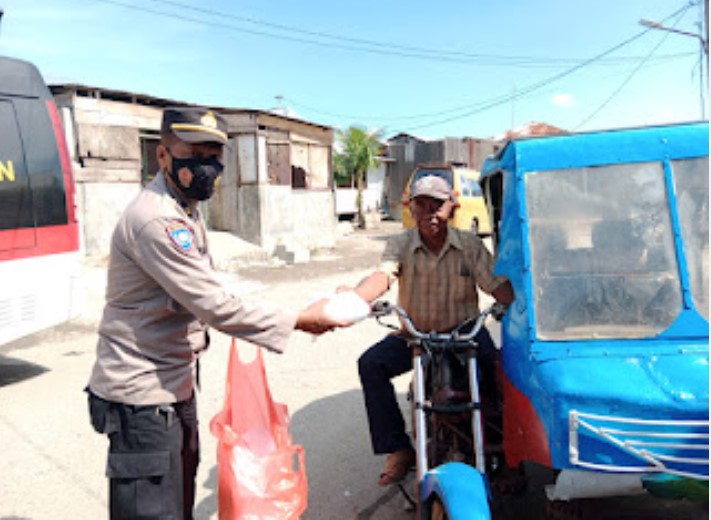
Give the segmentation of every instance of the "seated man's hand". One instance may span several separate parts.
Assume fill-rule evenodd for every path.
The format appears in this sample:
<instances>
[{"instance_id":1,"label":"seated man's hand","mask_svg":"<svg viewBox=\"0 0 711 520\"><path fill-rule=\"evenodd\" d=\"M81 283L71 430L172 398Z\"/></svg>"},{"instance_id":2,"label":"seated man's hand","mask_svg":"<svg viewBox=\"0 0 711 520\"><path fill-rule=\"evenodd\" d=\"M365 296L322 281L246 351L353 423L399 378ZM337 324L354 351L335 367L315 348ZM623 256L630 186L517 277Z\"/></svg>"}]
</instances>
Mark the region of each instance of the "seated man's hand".
<instances>
[{"instance_id":1,"label":"seated man's hand","mask_svg":"<svg viewBox=\"0 0 711 520\"><path fill-rule=\"evenodd\" d=\"M493 305L491 315L496 321L501 321L508 309L509 306L498 302Z\"/></svg>"}]
</instances>

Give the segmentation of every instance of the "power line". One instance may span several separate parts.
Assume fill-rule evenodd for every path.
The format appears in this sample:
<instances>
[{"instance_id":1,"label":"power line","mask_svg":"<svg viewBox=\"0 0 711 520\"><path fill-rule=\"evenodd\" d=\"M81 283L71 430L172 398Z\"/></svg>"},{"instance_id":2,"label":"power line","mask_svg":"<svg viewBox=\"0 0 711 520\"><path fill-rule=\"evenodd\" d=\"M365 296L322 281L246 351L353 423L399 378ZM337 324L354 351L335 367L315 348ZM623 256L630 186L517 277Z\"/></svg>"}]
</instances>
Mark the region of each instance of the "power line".
<instances>
[{"instance_id":1,"label":"power line","mask_svg":"<svg viewBox=\"0 0 711 520\"><path fill-rule=\"evenodd\" d=\"M636 66L619 86L614 90L612 94L605 99L604 102L573 129L578 130L586 124L592 119L616 97L631 80L645 63L648 60L645 58ZM650 53L650 57L663 42L666 38L666 35L653 49Z\"/></svg>"},{"instance_id":2,"label":"power line","mask_svg":"<svg viewBox=\"0 0 711 520\"><path fill-rule=\"evenodd\" d=\"M235 15L215 10L195 7L172 0L151 0L152 2L223 18L228 18L284 31L288 31L313 37L330 39L335 41L328 42L239 27L218 21L208 21L174 12L167 12L116 0L96 0L96 1L198 24L211 26L248 34L323 47L330 47L353 51L448 62L471 63L475 60L502 60L496 65L521 67L534 66L550 66L555 63L562 64L570 60L551 58L535 58L528 56L506 56L463 53L394 44L387 44L371 40L344 37L316 31L309 31ZM421 119L427 117L441 117L434 121L413 126L407 130L412 130L434 126L465 118L523 97L591 65L640 58L628 57L605 58L609 55L645 34L648 29L592 58L585 60L562 72L517 91L512 95L504 95L473 104L469 104L433 113L402 116L391 120ZM665 20L684 13L696 3L690 3L668 16ZM657 59L675 58L686 54L659 56ZM340 40L370 47L360 47L339 43ZM648 54L641 63L647 62L651 58ZM341 114L329 114L337 117L347 117ZM449 114L456 114L449 117L440 118ZM317 112L328 113L314 109L309 109Z\"/></svg>"},{"instance_id":3,"label":"power line","mask_svg":"<svg viewBox=\"0 0 711 520\"><path fill-rule=\"evenodd\" d=\"M384 55L388 55L441 62L451 62L455 63L530 68L551 68L580 61L573 58L551 58L487 54L479 54L403 45L336 35L324 32L305 30L211 9L197 7L172 0L149 0L154 3L161 4L218 18L215 22L184 15L178 12L168 12L118 0L94 0L99 2L188 22L217 27L232 31L315 46ZM245 23L308 36L308 38L239 27L220 21L226 18ZM638 59L638 57L628 56L607 59L604 64L612 65ZM678 54L658 57L661 59L678 57ZM320 41L312 38L320 38L333 41Z\"/></svg>"},{"instance_id":4,"label":"power line","mask_svg":"<svg viewBox=\"0 0 711 520\"><path fill-rule=\"evenodd\" d=\"M624 88L632 79L641 68L665 41L669 35L667 32L652 49L633 69L616 89L591 113L580 123L573 130L578 130L590 121L612 101ZM673 25L674 28L679 22L681 18L685 13L685 11L680 13Z\"/></svg>"},{"instance_id":5,"label":"power line","mask_svg":"<svg viewBox=\"0 0 711 520\"><path fill-rule=\"evenodd\" d=\"M410 127L407 131L410 131L442 124L474 115L517 99L557 81L578 71L593 62L627 45L647 33L651 29L647 29L601 53L561 73L555 75L524 88L511 95L496 98L483 106L469 110L461 114L427 123ZM664 22L676 16L681 17L693 4L688 4L665 18Z\"/></svg>"},{"instance_id":6,"label":"power line","mask_svg":"<svg viewBox=\"0 0 711 520\"><path fill-rule=\"evenodd\" d=\"M398 122L442 116L447 114L454 113L480 106L484 106L494 101L505 98L506 102L517 98L513 97L500 96L492 99L485 100L475 104L469 103L468 104L443 110L439 110L431 112L396 116L384 116L381 114L349 114L324 110L301 102L290 97L283 98L289 105L316 114L338 118L357 120L377 120L383 122ZM687 58L694 55L694 52L682 53L679 57Z\"/></svg>"}]
</instances>

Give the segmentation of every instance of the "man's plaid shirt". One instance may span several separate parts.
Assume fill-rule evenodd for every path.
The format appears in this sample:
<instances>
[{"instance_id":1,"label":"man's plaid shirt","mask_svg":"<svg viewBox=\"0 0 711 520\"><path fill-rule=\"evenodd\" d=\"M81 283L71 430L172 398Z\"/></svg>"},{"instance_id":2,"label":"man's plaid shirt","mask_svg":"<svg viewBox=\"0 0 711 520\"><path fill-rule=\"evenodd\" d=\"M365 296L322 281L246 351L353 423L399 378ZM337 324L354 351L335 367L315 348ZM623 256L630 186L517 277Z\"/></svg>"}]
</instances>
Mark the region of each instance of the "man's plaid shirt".
<instances>
[{"instance_id":1,"label":"man's plaid shirt","mask_svg":"<svg viewBox=\"0 0 711 520\"><path fill-rule=\"evenodd\" d=\"M507 278L493 275L494 259L480 238L471 233L448 227L447 239L439 255L434 255L422 242L417 228L410 229L392 238L384 250L379 270L387 274L391 282L398 279L398 303L409 314L417 330L445 332L479 313L477 286L489 295Z\"/></svg>"}]
</instances>

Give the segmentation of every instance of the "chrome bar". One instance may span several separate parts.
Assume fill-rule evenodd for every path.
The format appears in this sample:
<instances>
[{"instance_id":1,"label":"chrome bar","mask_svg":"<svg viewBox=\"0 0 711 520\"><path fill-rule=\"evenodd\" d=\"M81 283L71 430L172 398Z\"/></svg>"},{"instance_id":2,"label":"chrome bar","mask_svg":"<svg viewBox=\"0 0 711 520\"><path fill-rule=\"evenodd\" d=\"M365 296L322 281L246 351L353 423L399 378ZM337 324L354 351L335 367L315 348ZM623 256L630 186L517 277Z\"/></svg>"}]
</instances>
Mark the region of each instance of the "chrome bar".
<instances>
[{"instance_id":1,"label":"chrome bar","mask_svg":"<svg viewBox=\"0 0 711 520\"><path fill-rule=\"evenodd\" d=\"M569 414L569 459L572 464L577 464L579 460L578 441L578 417L577 412L573 410Z\"/></svg>"},{"instance_id":2,"label":"chrome bar","mask_svg":"<svg viewBox=\"0 0 711 520\"><path fill-rule=\"evenodd\" d=\"M659 459L666 461L683 463L707 466L709 465L709 459L694 459L686 457L676 457L678 456L659 454L654 453L650 454Z\"/></svg>"},{"instance_id":3,"label":"chrome bar","mask_svg":"<svg viewBox=\"0 0 711 520\"><path fill-rule=\"evenodd\" d=\"M610 428L593 424L594 421L634 424L650 427L680 428L699 427L708 427L710 423L703 421L685 421L651 420L623 418L584 413L573 410L569 412L569 457L572 464L580 467L630 472L661 472L688 477L709 480L708 475L667 467L670 462L708 467L709 461L708 457L704 458L682 457L644 448L666 448L682 450L708 452L709 445L696 443L690 444L690 440L707 440L709 434L683 431L675 432L631 431L624 429ZM629 454L647 462L651 466L619 466L612 464L598 464L581 460L578 434L581 427L596 435ZM675 442L657 442L636 440L634 437L646 437L668 439ZM625 436L633 437L626 440Z\"/></svg>"},{"instance_id":4,"label":"chrome bar","mask_svg":"<svg viewBox=\"0 0 711 520\"><path fill-rule=\"evenodd\" d=\"M425 474L428 470L427 453L427 439L426 416L423 407L425 405L424 372L424 356L420 354L414 357L414 372L413 379L414 393L413 397L415 409L415 428L417 464L417 479L418 483L422 482Z\"/></svg>"},{"instance_id":5,"label":"chrome bar","mask_svg":"<svg viewBox=\"0 0 711 520\"><path fill-rule=\"evenodd\" d=\"M697 433L686 433L682 432L678 433L654 432L646 431L624 430L611 428L606 428L602 427L607 433L617 435L635 437L673 438L696 439L709 439L709 434Z\"/></svg>"},{"instance_id":6,"label":"chrome bar","mask_svg":"<svg viewBox=\"0 0 711 520\"><path fill-rule=\"evenodd\" d=\"M708 445L691 444L673 443L655 442L643 441L627 440L626 443L630 446L635 446L653 448L655 447L660 448L669 448L689 450L703 450L708 451L709 447Z\"/></svg>"},{"instance_id":7,"label":"chrome bar","mask_svg":"<svg viewBox=\"0 0 711 520\"><path fill-rule=\"evenodd\" d=\"M645 466L631 467L633 466L618 466L610 464L599 464L580 461L576 465L580 467L597 470L610 471L625 473L664 473L695 479L709 480L709 476L690 472L682 471L664 467L660 468Z\"/></svg>"},{"instance_id":8,"label":"chrome bar","mask_svg":"<svg viewBox=\"0 0 711 520\"><path fill-rule=\"evenodd\" d=\"M585 412L575 411L577 416L589 419L596 419L608 422L626 423L633 424L665 425L668 426L709 426L709 421L685 420L674 421L664 420L656 420L619 417L605 416L597 414L593 414Z\"/></svg>"},{"instance_id":9,"label":"chrome bar","mask_svg":"<svg viewBox=\"0 0 711 520\"><path fill-rule=\"evenodd\" d=\"M480 472L485 473L485 460L484 456L482 423L481 419L482 417L480 405L481 405L478 382L477 361L476 356L472 355L468 358L469 380L471 401L474 405L472 412L472 427L475 456L475 465Z\"/></svg>"}]
</instances>

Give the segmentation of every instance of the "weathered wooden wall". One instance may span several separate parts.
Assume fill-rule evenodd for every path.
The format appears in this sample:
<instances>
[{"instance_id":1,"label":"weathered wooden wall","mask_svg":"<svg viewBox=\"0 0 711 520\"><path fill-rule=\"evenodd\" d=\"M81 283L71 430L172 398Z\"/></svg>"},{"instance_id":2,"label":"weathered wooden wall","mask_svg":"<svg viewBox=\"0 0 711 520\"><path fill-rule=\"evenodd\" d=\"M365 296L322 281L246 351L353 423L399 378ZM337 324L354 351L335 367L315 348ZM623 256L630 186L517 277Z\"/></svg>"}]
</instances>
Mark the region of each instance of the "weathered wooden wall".
<instances>
[{"instance_id":1,"label":"weathered wooden wall","mask_svg":"<svg viewBox=\"0 0 711 520\"><path fill-rule=\"evenodd\" d=\"M323 247L324 237L332 246L336 219L333 208L331 153L333 129L259 111L230 109L221 112L228 119L230 142L225 151L225 168L214 197L205 206L209 225L215 229L234 232L246 240L268 247L278 243L298 242L307 248ZM107 255L113 226L123 210L142 187L142 172L156 163L143 155L154 150L160 128L163 106L169 101L124 93L71 85L55 88L55 98L64 116L77 189L77 196L84 248L88 255ZM302 168L306 188L323 188L322 193L304 189L298 200L314 199L313 204L299 204L298 211L313 209L314 216L293 215L291 199L294 168ZM313 230L299 228L304 225L317 227Z\"/></svg>"}]
</instances>

